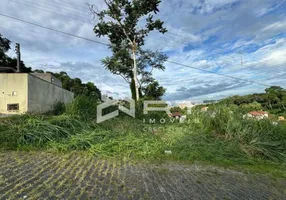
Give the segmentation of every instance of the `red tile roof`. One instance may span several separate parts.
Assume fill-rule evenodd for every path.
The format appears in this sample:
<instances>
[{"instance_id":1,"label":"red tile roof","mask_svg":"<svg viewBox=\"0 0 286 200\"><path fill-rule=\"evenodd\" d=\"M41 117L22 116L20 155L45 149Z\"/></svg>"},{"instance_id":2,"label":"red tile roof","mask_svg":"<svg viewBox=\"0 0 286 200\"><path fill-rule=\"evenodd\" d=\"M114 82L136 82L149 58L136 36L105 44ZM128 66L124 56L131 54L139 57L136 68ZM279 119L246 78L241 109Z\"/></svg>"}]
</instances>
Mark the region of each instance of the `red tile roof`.
<instances>
[{"instance_id":1,"label":"red tile roof","mask_svg":"<svg viewBox=\"0 0 286 200\"><path fill-rule=\"evenodd\" d=\"M179 112L176 112L172 113L173 118L174 117L178 117L179 115L179 117L183 115Z\"/></svg>"},{"instance_id":2,"label":"red tile roof","mask_svg":"<svg viewBox=\"0 0 286 200\"><path fill-rule=\"evenodd\" d=\"M248 113L254 116L261 116L269 113L266 112L264 111L253 111Z\"/></svg>"}]
</instances>

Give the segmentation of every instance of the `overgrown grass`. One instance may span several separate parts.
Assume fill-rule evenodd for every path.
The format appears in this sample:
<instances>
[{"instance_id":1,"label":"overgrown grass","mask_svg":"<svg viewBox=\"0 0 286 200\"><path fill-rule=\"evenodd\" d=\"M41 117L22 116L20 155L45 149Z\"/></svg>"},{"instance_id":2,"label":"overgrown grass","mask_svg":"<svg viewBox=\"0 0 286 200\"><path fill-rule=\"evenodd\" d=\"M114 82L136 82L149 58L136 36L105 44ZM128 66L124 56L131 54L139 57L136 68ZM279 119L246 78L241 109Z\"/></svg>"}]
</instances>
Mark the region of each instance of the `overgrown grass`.
<instances>
[{"instance_id":1,"label":"overgrown grass","mask_svg":"<svg viewBox=\"0 0 286 200\"><path fill-rule=\"evenodd\" d=\"M232 111L225 107L216 107L206 113L197 112L192 115L191 118L195 118L199 123L195 124L191 124L190 128L194 127L197 131L201 130L204 134L211 134L222 140L226 141L230 141L238 144L241 151L252 157L258 157L273 160L280 160L285 161L286 155L286 128L285 123L272 124L274 122L266 119L265 120L245 119L239 112L239 110L232 110Z\"/></svg>"},{"instance_id":2,"label":"overgrown grass","mask_svg":"<svg viewBox=\"0 0 286 200\"><path fill-rule=\"evenodd\" d=\"M66 109L65 110L66 114L79 117L83 120L87 120L94 119L96 116L97 107L98 103L98 100L91 97L83 96L78 96L73 102L73 103L66 105Z\"/></svg>"},{"instance_id":3,"label":"overgrown grass","mask_svg":"<svg viewBox=\"0 0 286 200\"><path fill-rule=\"evenodd\" d=\"M260 121L254 120L244 119L239 110L231 109L224 107L215 107L206 112L195 111L190 115L185 123L148 124L144 124L141 119L135 119L125 116L120 116L114 119L98 124L95 123L96 103L92 99L88 99L84 97L81 97L72 104L68 105L64 114L57 116L48 115L38 116L23 115L0 119L0 137L1 147L5 149L25 149L28 147L42 149L50 149L62 152L82 151L94 156L105 157L156 160L173 160L187 162L203 162L226 166L242 166L261 171L274 172L280 175L286 176L285 156L286 152L286 128L284 122L274 126L271 121L265 120ZM171 154L165 154L165 150L173 152ZM89 101L93 108L88 109Z\"/></svg>"},{"instance_id":4,"label":"overgrown grass","mask_svg":"<svg viewBox=\"0 0 286 200\"><path fill-rule=\"evenodd\" d=\"M72 135L75 134L79 131L84 127L85 127L84 123L78 120L72 116L63 116L65 115L55 117L37 116L33 116L25 115L20 117L14 117L6 119L5 118L0 121L0 140L2 144L1 146L5 148L14 149L21 148L21 146L43 147L49 141L54 141L58 140L62 138L67 138Z\"/></svg>"}]
</instances>

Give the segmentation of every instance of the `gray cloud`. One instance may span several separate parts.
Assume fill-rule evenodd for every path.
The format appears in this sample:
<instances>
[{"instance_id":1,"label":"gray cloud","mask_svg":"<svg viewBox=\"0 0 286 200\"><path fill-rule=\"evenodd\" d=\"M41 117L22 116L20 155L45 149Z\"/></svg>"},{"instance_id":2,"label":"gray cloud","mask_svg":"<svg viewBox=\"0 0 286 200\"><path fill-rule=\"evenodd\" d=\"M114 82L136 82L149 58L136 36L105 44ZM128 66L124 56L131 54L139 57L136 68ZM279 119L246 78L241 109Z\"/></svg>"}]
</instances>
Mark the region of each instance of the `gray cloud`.
<instances>
[{"instance_id":1,"label":"gray cloud","mask_svg":"<svg viewBox=\"0 0 286 200\"><path fill-rule=\"evenodd\" d=\"M226 83L220 83L212 85L208 84L205 84L201 86L188 88L184 87L178 88L175 93L167 94L164 99L169 101L180 100L190 99L191 98L205 95L212 94L224 91L226 91L238 88L244 87L250 85L249 83L241 82L236 83L232 82L233 83L228 83L224 82Z\"/></svg>"}]
</instances>

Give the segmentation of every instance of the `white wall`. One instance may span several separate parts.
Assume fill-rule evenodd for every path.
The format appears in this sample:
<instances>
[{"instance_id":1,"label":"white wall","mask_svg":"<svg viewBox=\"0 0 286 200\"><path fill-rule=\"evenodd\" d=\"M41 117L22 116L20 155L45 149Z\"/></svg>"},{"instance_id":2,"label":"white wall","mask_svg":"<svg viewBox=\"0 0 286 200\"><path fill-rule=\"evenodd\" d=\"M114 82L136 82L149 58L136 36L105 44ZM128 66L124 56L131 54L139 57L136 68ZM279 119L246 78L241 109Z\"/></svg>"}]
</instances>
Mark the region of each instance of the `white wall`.
<instances>
[{"instance_id":1,"label":"white wall","mask_svg":"<svg viewBox=\"0 0 286 200\"><path fill-rule=\"evenodd\" d=\"M27 88L28 74L14 74L4 73L0 74L0 114L19 114L27 112L28 108L27 109L28 103L28 96L27 98L28 93ZM8 111L7 108L7 104L19 104L19 110L17 111Z\"/></svg>"}]
</instances>

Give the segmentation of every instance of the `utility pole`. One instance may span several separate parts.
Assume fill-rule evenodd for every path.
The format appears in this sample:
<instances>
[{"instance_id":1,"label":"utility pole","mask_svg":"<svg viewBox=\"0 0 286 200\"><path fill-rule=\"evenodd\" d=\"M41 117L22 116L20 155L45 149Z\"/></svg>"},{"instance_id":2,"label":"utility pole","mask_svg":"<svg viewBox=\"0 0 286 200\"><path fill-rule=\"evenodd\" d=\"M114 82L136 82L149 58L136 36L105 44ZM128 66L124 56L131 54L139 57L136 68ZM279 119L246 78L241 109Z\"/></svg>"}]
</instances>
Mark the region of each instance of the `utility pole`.
<instances>
[{"instance_id":1,"label":"utility pole","mask_svg":"<svg viewBox=\"0 0 286 200\"><path fill-rule=\"evenodd\" d=\"M21 59L20 44L18 43L16 43L15 51L17 55L17 68L16 72L19 73L20 71L20 65Z\"/></svg>"}]
</instances>

